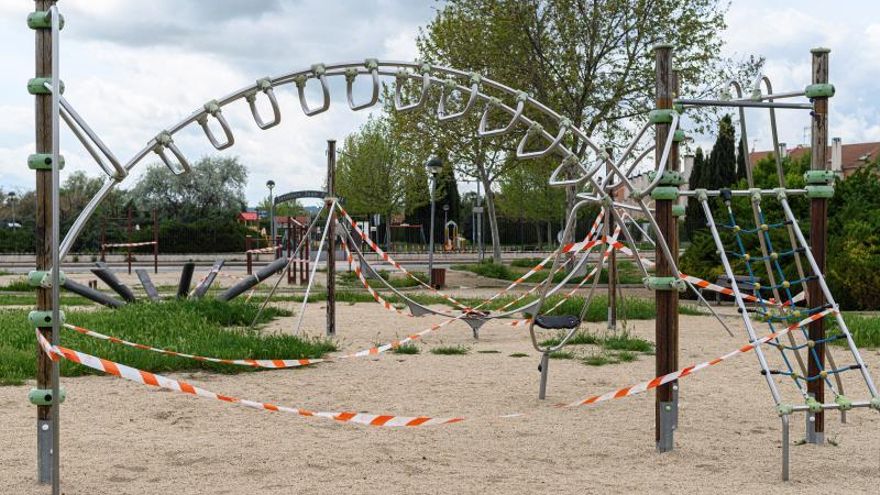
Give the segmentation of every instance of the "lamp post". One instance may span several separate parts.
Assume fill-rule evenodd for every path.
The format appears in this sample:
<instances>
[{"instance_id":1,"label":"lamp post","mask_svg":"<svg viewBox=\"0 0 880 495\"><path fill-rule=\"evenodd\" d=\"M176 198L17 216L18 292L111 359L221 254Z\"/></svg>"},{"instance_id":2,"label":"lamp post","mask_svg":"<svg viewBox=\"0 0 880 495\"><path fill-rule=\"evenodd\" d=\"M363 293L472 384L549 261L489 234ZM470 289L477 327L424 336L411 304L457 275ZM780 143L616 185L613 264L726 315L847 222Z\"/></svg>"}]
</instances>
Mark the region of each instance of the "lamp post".
<instances>
[{"instance_id":1,"label":"lamp post","mask_svg":"<svg viewBox=\"0 0 880 495\"><path fill-rule=\"evenodd\" d=\"M449 242L448 223L448 212L450 208L449 204L444 204L442 208L444 212L444 222L443 226L444 232L444 246Z\"/></svg>"},{"instance_id":2,"label":"lamp post","mask_svg":"<svg viewBox=\"0 0 880 495\"><path fill-rule=\"evenodd\" d=\"M433 287L433 265L434 243L434 238L435 200L436 175L442 170L442 161L436 157L431 157L424 166L430 176L429 189L430 193L431 211L430 225L429 246L429 274Z\"/></svg>"},{"instance_id":3,"label":"lamp post","mask_svg":"<svg viewBox=\"0 0 880 495\"><path fill-rule=\"evenodd\" d=\"M12 216L11 227L15 229L16 222L15 207L16 199L16 194L13 190L8 193L9 202L11 206L12 210Z\"/></svg>"},{"instance_id":4,"label":"lamp post","mask_svg":"<svg viewBox=\"0 0 880 495\"><path fill-rule=\"evenodd\" d=\"M272 246L275 246L276 240L276 232L275 223L273 190L276 183L272 180L268 180L266 184L269 191L269 206L270 210L269 214L270 218L270 235Z\"/></svg>"}]
</instances>

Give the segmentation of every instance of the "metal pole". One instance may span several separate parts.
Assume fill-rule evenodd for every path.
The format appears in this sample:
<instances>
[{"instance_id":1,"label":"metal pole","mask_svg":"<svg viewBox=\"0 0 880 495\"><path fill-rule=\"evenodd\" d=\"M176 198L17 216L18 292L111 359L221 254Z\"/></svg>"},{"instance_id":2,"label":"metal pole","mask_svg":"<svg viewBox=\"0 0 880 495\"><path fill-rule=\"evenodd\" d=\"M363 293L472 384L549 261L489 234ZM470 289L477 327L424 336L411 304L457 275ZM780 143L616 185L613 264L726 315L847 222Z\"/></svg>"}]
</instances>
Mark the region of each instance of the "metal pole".
<instances>
[{"instance_id":1,"label":"metal pole","mask_svg":"<svg viewBox=\"0 0 880 495\"><path fill-rule=\"evenodd\" d=\"M53 170L40 169L35 172L36 176L35 249L37 270L48 270L52 263L51 249L52 243L52 209ZM54 408L48 405L37 405L37 458L38 482L42 484L55 483L53 455L53 449L57 436ZM52 96L48 94L38 94L34 96L35 110L35 153L53 153L53 140ZM35 77L53 77L53 58L52 53L53 31L45 29L36 29L35 34ZM36 376L37 388L44 390L54 386L52 361L37 343L37 369ZM37 287L36 294L38 311L52 311L52 294L49 288ZM38 11L46 11L55 4L55 0L37 0L34 7ZM49 340L53 337L53 327L40 326L38 331Z\"/></svg>"},{"instance_id":2,"label":"metal pole","mask_svg":"<svg viewBox=\"0 0 880 495\"><path fill-rule=\"evenodd\" d=\"M158 270L159 232L158 213L155 207L152 211L153 223L153 239L154 243L153 247L154 261L154 273L157 274Z\"/></svg>"},{"instance_id":3,"label":"metal pole","mask_svg":"<svg viewBox=\"0 0 880 495\"><path fill-rule=\"evenodd\" d=\"M479 262L483 262L484 258L483 233L482 223L483 209L481 202L481 183L479 179L477 181L477 194L476 199L478 207L476 222L478 251L479 251L478 258Z\"/></svg>"},{"instance_id":4,"label":"metal pole","mask_svg":"<svg viewBox=\"0 0 880 495\"><path fill-rule=\"evenodd\" d=\"M435 190L436 174L432 173L431 172L429 185L431 209L430 210L430 219L429 226L430 224L429 241L429 259L428 261L429 267L428 266L429 277L433 287L433 266L434 244L434 231L435 227L434 223L435 213Z\"/></svg>"},{"instance_id":5,"label":"metal pole","mask_svg":"<svg viewBox=\"0 0 880 495\"><path fill-rule=\"evenodd\" d=\"M828 97L821 97L813 99L814 107L811 132L811 170L828 170L827 154L828 136L827 130L828 112ZM810 243L813 257L819 270L824 274L826 270L828 200L824 198L812 198L810 202L811 208ZM824 318L809 324L809 339L815 342L815 359L808 360L808 374L815 377L824 370L825 352L825 327ZM826 48L816 48L812 50L812 84L824 84L828 82L829 54L830 50ZM815 421L808 423L806 439L809 443L820 444L824 443L824 411L815 413ZM812 280L807 283L807 296L810 307L821 307L827 302L818 280ZM808 392L820 403L824 403L824 380L813 380L807 383Z\"/></svg>"},{"instance_id":6,"label":"metal pole","mask_svg":"<svg viewBox=\"0 0 880 495\"><path fill-rule=\"evenodd\" d=\"M656 349L656 376L664 375L678 369L678 292L674 290L656 290L655 295L657 317L655 321ZM672 212L673 200L657 199L655 203L655 214L660 233L656 247L656 277L675 277L673 263L677 263L677 221ZM659 452L673 451L674 446L673 438L677 404L674 399L677 380L658 387L655 399L655 434L656 446ZM672 59L672 45L660 44L655 47L656 94L655 109L672 109L673 89L674 85L671 67ZM659 168L662 153L670 128L670 124L656 124L655 159ZM666 239L669 251L672 253L672 264L664 252L662 239ZM674 146L669 155L669 163L676 164L677 154Z\"/></svg>"},{"instance_id":7,"label":"metal pole","mask_svg":"<svg viewBox=\"0 0 880 495\"><path fill-rule=\"evenodd\" d=\"M608 260L607 282L608 296L608 317L607 328L612 331L616 331L617 327L617 285L618 279L616 261L616 249L611 249ZM609 205L605 215L605 236L610 237L614 230L614 216L611 211L614 205ZM609 157L612 156L613 148L609 147L605 150ZM612 174L612 168L606 163L606 174ZM613 188L608 188L607 192L613 199Z\"/></svg>"},{"instance_id":8,"label":"metal pole","mask_svg":"<svg viewBox=\"0 0 880 495\"><path fill-rule=\"evenodd\" d=\"M336 334L335 321L335 272L336 228L335 189L336 140L328 140L327 196L325 200L325 207L329 216L327 228L327 293L326 316L326 335L333 338Z\"/></svg>"}]
</instances>

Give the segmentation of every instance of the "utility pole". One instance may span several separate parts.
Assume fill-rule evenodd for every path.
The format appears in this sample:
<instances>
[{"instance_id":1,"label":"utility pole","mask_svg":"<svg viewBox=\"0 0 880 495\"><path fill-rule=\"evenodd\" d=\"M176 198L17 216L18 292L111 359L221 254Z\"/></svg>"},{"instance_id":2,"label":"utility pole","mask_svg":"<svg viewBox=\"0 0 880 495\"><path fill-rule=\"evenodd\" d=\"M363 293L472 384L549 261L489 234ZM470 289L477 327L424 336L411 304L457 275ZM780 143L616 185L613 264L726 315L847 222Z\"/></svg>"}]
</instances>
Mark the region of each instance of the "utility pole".
<instances>
[{"instance_id":1,"label":"utility pole","mask_svg":"<svg viewBox=\"0 0 880 495\"><path fill-rule=\"evenodd\" d=\"M56 304L61 277L58 257L59 227L53 220L58 218L58 177L64 160L59 154L58 104L61 90L58 60L53 57L53 48L57 48L57 37L61 22L58 18L54 29L50 9L55 7L55 0L35 0L35 10L28 18L28 26L35 30L35 78L28 81L28 91L35 96L35 154L28 156L28 165L36 174L35 252L36 256L36 270L30 274L29 279L45 280L51 268L51 283L38 283L36 289L37 309L29 314L29 319L43 336L53 344L58 344L58 331L62 316ZM37 343L37 386L29 395L31 402L37 406L37 457L38 482L42 484L52 483L52 494L60 494L59 454L59 408L61 396L58 363L51 360ZM46 88L48 83L54 90Z\"/></svg>"},{"instance_id":2,"label":"utility pole","mask_svg":"<svg viewBox=\"0 0 880 495\"><path fill-rule=\"evenodd\" d=\"M823 177L823 172L828 173L829 167L827 158L828 140L827 122L828 118L828 96L811 97L814 105L811 132L811 176L829 183L833 181L831 174ZM820 271L826 273L828 198L812 196L810 200L811 215L810 230L810 243L813 256ZM815 343L813 358L808 360L808 375L814 377L820 375L825 368L825 323L823 318L809 324L809 339ZM829 48L815 48L811 50L812 58L812 84L816 87L828 84L829 58ZM807 443L824 444L824 410L808 415L806 437ZM807 298L810 307L822 307L827 303L818 279L807 281ZM807 382L807 391L819 404L824 404L824 380L816 379Z\"/></svg>"},{"instance_id":3,"label":"utility pole","mask_svg":"<svg viewBox=\"0 0 880 495\"><path fill-rule=\"evenodd\" d=\"M661 376L678 369L678 294L675 283L673 266L667 259L658 238L655 254L656 258L655 298L657 313L655 322L656 362L656 375ZM665 143L671 129L672 105L674 86L672 67L672 45L658 43L655 47L656 94L655 107L655 165L659 168ZM655 438L658 452L671 452L674 447L674 431L677 420L677 403L675 399L678 382L672 381L657 388L655 399ZM677 263L678 246L677 233L677 220L673 214L674 199L666 193L672 193L677 199L677 187L671 187L672 183L664 178L652 192L652 196L655 200L655 216L662 238L666 239L673 258L672 262ZM677 164L677 147L673 145L667 164Z\"/></svg>"},{"instance_id":4,"label":"utility pole","mask_svg":"<svg viewBox=\"0 0 880 495\"><path fill-rule=\"evenodd\" d=\"M326 335L333 338L336 334L335 321L335 262L336 240L336 211L334 205L336 200L335 187L336 141L328 140L327 154L328 158L327 169L327 195L325 199L325 209L331 217L328 223L327 242L327 293L326 316Z\"/></svg>"}]
</instances>

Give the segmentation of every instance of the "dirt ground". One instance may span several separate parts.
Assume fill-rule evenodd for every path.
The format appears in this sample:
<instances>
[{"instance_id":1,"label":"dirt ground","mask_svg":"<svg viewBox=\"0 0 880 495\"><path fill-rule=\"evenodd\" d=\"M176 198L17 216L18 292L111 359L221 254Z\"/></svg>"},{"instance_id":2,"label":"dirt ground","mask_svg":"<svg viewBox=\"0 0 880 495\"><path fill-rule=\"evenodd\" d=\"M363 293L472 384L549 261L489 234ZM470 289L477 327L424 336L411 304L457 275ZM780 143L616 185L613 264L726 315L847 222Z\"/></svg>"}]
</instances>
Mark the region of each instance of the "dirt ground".
<instances>
[{"instance_id":1,"label":"dirt ground","mask_svg":"<svg viewBox=\"0 0 880 495\"><path fill-rule=\"evenodd\" d=\"M62 487L65 494L434 493L821 493L876 493L880 476L880 414L864 409L850 412L847 425L839 423L838 414L828 414L827 434L834 444L792 446L792 482L780 482L780 424L754 354L745 354L681 381L680 419L673 453L657 454L654 444L652 393L574 409L558 409L550 406L653 378L654 356L642 355L633 362L591 368L576 360L551 360L548 401L537 400L539 354L530 347L526 330L490 321L476 342L464 322L455 322L424 339L421 354L383 356L317 365L306 369L223 375L201 373L172 375L210 390L243 398L317 410L345 410L406 415L463 416L467 420L453 425L400 429L337 424L333 421L260 411L147 387L112 377L87 377L63 380L69 397L62 407ZM0 493L41 495L50 491L35 484L35 409L25 400L29 386L0 388ZM442 320L438 317L406 318L365 303L338 306L339 352L349 352L420 330ZM731 338L709 317L681 316L681 364L685 365L711 359L746 342L744 325L733 317L729 320L737 338ZM324 304L309 304L304 326L312 336L323 333ZM653 341L654 321L628 322L631 333ZM461 344L471 349L467 355L433 355L430 347ZM847 395L855 400L867 397L864 385L850 379ZM294 317L275 321L266 331L292 332ZM864 351L863 357L871 369L880 368L880 351ZM792 440L803 437L803 415L793 417ZM591 331L602 332L605 324L586 324ZM500 418L511 413L524 413L520 417ZM846 360L837 348L838 364Z\"/></svg>"}]
</instances>

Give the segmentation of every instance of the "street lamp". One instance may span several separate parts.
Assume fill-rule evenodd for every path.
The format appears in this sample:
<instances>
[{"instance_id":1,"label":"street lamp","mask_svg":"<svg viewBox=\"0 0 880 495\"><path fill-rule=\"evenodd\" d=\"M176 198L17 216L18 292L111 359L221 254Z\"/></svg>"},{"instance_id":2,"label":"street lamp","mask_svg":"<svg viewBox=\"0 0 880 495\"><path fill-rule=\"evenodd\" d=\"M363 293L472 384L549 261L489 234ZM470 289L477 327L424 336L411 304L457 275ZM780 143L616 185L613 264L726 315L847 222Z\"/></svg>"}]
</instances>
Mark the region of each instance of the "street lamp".
<instances>
[{"instance_id":1,"label":"street lamp","mask_svg":"<svg viewBox=\"0 0 880 495\"><path fill-rule=\"evenodd\" d=\"M273 190L275 186L275 182L272 180L268 180L266 185L269 190L270 226L270 233L272 246L274 247L276 242L276 231L274 213L274 205Z\"/></svg>"},{"instance_id":2,"label":"street lamp","mask_svg":"<svg viewBox=\"0 0 880 495\"><path fill-rule=\"evenodd\" d=\"M444 212L444 222L443 226L444 232L444 246L449 242L448 223L448 212L450 208L449 204L444 204L442 208Z\"/></svg>"},{"instance_id":3,"label":"street lamp","mask_svg":"<svg viewBox=\"0 0 880 495\"><path fill-rule=\"evenodd\" d=\"M441 171L443 165L441 160L437 157L432 157L425 163L425 168L430 176L429 186L431 207L429 245L429 274L433 287L433 265L434 243L434 238L435 200L436 175Z\"/></svg>"},{"instance_id":4,"label":"street lamp","mask_svg":"<svg viewBox=\"0 0 880 495\"><path fill-rule=\"evenodd\" d=\"M15 216L15 210L16 194L14 191L10 191L8 194L9 201L11 205L12 211L12 217L11 228L15 228L16 223Z\"/></svg>"}]
</instances>

